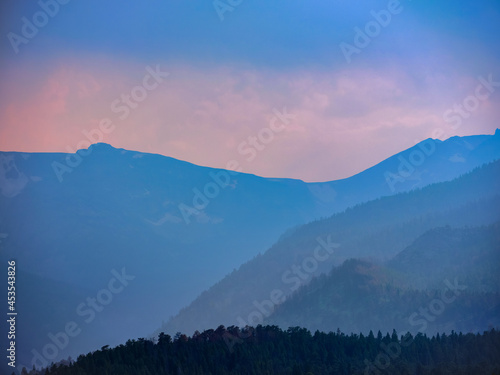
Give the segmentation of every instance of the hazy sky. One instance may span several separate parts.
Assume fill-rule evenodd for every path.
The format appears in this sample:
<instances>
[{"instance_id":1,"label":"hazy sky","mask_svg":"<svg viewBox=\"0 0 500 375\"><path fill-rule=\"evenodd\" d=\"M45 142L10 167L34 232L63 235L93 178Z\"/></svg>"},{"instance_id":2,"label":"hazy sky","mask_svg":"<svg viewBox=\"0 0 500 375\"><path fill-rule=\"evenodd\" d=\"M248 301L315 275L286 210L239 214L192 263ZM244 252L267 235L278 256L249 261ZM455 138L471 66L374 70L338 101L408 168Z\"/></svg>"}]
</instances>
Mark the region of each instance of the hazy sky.
<instances>
[{"instance_id":1,"label":"hazy sky","mask_svg":"<svg viewBox=\"0 0 500 375\"><path fill-rule=\"evenodd\" d=\"M269 177L292 177L314 182L348 177L427 137L447 138L454 135L491 134L500 125L500 56L500 1L398 1L294 0L223 0L219 1L155 0L140 2L78 0L47 0L24 2L9 0L0 4L0 151L70 151L89 146L84 131L116 147L163 154L202 165L225 168L229 160L236 160L243 171ZM284 120L274 117L285 109L289 116ZM163 72L155 80L150 70Z\"/></svg>"}]
</instances>

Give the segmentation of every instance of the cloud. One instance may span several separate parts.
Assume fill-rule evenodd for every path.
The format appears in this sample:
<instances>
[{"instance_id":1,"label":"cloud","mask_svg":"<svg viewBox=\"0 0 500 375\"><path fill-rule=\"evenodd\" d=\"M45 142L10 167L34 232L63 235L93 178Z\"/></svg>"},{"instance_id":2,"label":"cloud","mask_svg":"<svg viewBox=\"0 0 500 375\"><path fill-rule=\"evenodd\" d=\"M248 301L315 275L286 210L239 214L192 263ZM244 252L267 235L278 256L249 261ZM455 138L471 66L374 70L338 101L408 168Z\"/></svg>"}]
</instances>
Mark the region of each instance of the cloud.
<instances>
[{"instance_id":1,"label":"cloud","mask_svg":"<svg viewBox=\"0 0 500 375\"><path fill-rule=\"evenodd\" d=\"M444 122L441 114L457 100L461 100L476 87L475 77L461 75L455 71L429 74L425 82L416 81L412 73L398 66L349 67L339 70L292 70L256 69L239 65L200 67L186 62L164 63L153 61L146 64L99 57L88 57L81 61L63 56L51 62L44 75L35 75L29 79L23 75L26 69L11 72L0 90L0 150L62 152L78 149L86 139L83 133L98 128L101 119L110 118L115 128L101 140L121 148L162 154L202 165L225 168L230 160L236 160L244 171L268 177L288 177L314 181L342 178L361 171L420 140L428 138L437 127L449 130L448 136L465 134L492 133L498 125L500 93L491 96L472 116L483 121L481 126L465 124L455 132ZM159 65L169 76L135 106L124 120L112 110L111 104L142 84L148 66ZM272 134L272 141L256 147L254 159L238 150L241 144L266 132L275 111L285 109L297 118L288 123L283 131Z\"/></svg>"}]
</instances>

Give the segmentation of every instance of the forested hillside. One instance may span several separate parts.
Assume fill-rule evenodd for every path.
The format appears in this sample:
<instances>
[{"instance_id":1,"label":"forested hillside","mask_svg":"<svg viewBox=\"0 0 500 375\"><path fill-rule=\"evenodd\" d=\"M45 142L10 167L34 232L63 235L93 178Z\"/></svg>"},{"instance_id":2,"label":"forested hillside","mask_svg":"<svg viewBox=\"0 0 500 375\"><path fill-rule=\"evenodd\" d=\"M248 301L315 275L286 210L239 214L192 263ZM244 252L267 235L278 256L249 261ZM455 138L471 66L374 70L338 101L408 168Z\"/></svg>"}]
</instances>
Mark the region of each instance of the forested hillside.
<instances>
[{"instance_id":1,"label":"forested hillside","mask_svg":"<svg viewBox=\"0 0 500 375\"><path fill-rule=\"evenodd\" d=\"M386 264L389 268L395 270L408 286L422 289L429 288L442 289L444 279L458 278L471 290L479 292L500 292L500 274L497 269L500 262L500 221L491 225L479 227L467 227L453 228L449 226L436 228L428 231L418 238L409 246L397 255ZM500 206L496 206L499 210Z\"/></svg>"},{"instance_id":2,"label":"forested hillside","mask_svg":"<svg viewBox=\"0 0 500 375\"><path fill-rule=\"evenodd\" d=\"M347 260L342 266L332 270L328 276L324 275L314 279L307 285L301 288L278 307L265 323L286 327L300 325L311 330L329 331L338 328L347 333L367 333L371 330L391 331L433 334L452 331L477 333L489 328L500 328L500 294L496 292L479 292L459 277L441 279L439 289L416 290L406 287L400 276L395 274L393 269L358 260ZM484 278L492 278L494 274L489 274Z\"/></svg>"},{"instance_id":3,"label":"forested hillside","mask_svg":"<svg viewBox=\"0 0 500 375\"><path fill-rule=\"evenodd\" d=\"M463 272L478 267L467 281L470 287L484 285L484 291L498 291L494 270L498 263L498 227L492 227L488 230L462 228L492 225L500 220L500 161L485 165L453 181L431 185L425 188L361 204L326 219L320 220L289 230L266 252L243 265L202 294L160 329L172 334L178 331L189 332L206 329L212 326L237 324L241 326L257 324L270 315L272 309L320 274L328 272L348 259L361 258L377 263L387 262L405 250L394 262L393 277L400 276L399 286L422 287L422 280L416 273L427 273L428 282L425 286L435 290L445 277L455 278L463 275L457 274L456 265L464 266ZM417 246L422 255L414 264L415 271L407 270L413 266L413 262L406 264L404 259L417 251ZM271 300L273 292L277 297L271 308L258 309L262 301ZM445 257L450 260L450 265L439 266ZM309 326L308 320L299 322L304 326ZM482 271L489 270L487 277ZM490 279L481 281L485 276Z\"/></svg>"},{"instance_id":4,"label":"forested hillside","mask_svg":"<svg viewBox=\"0 0 500 375\"><path fill-rule=\"evenodd\" d=\"M273 374L280 375L381 374L395 375L416 374L448 374L452 375L471 374L500 374L500 332L493 330L478 334L439 334L431 337L424 334L399 336L396 332L362 335L345 335L339 331L332 333L311 332L303 328L297 327L282 330L275 326L248 327L242 330L235 327L225 328L221 326L215 330L211 329L189 337L178 333L174 339L162 333L155 342L143 339L131 340L113 349L106 347L92 353L80 356L76 362L69 365L54 365L39 375L175 375L179 374L194 375L252 375ZM33 370L30 375L38 373Z\"/></svg>"}]
</instances>

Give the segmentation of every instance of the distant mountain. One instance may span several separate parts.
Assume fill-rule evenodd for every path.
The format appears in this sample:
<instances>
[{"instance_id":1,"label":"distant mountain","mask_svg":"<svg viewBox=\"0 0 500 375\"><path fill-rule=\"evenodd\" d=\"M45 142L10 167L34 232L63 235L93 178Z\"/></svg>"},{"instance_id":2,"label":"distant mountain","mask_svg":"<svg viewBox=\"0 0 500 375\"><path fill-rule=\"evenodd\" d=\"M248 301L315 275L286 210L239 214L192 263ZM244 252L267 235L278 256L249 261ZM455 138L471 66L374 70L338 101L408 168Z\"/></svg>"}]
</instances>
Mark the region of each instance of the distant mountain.
<instances>
[{"instance_id":1,"label":"distant mountain","mask_svg":"<svg viewBox=\"0 0 500 375\"><path fill-rule=\"evenodd\" d=\"M453 228L472 226L490 225L500 220L500 161L496 161L452 181L434 184L421 189L375 200L334 215L330 218L316 221L290 231L267 251L244 265L203 293L187 307L160 329L166 332L190 332L221 324L242 326L258 324L271 315L274 309L301 287L309 283L312 278L351 258L362 258L381 263L389 260L410 246L429 237L429 230L448 225ZM472 254L482 268L490 260L492 268L498 268L497 226L484 233L494 232L474 247L468 248L473 235L462 243L466 254ZM443 266L444 273L431 273L440 266L434 264L426 273L433 282L443 276L449 276L450 268ZM391 278L399 278L399 284L406 269L402 266L392 271ZM432 258L441 259L453 256L452 248L447 247L440 258L436 255ZM425 273L425 261L414 271ZM440 251L439 240L436 246L428 250ZM462 263L467 264L465 255L459 258ZM493 285L490 274L488 283ZM409 280L404 285L411 286ZM477 263L468 262L471 266Z\"/></svg>"},{"instance_id":2,"label":"distant mountain","mask_svg":"<svg viewBox=\"0 0 500 375\"><path fill-rule=\"evenodd\" d=\"M448 227L428 231L384 266L376 265L366 261L348 260L341 266L332 270L328 276L323 275L302 287L275 310L265 323L286 327L301 325L311 330L332 331L338 328L346 332L392 331L433 334L445 332L482 332L493 327L500 327L500 286L498 272L500 261L500 234L498 223L489 227L452 229ZM420 290L413 289L412 284L419 284Z\"/></svg>"},{"instance_id":3,"label":"distant mountain","mask_svg":"<svg viewBox=\"0 0 500 375\"><path fill-rule=\"evenodd\" d=\"M29 311L23 324L18 325L19 357L28 363L33 357L33 349L39 353L48 345L53 345L50 334L64 331L67 322L76 322L81 330L77 336L71 338L71 344L59 349L55 358L61 358L108 344L113 345L130 337L142 336L158 327L163 320L176 313L204 290L250 259L265 251L285 232L284 240L298 229L288 229L322 217L327 217L359 203L456 177L480 165L500 158L500 135L498 131L493 135L453 138L443 142L427 140L351 178L323 183L307 183L297 180L268 178L199 166L167 157L119 149L100 143L73 154L0 152L0 260L16 258L24 281L19 281L19 295L30 296L37 292L36 298L18 298L18 311ZM1 269L1 278L7 270ZM400 244L394 244L394 252Z\"/></svg>"},{"instance_id":4,"label":"distant mountain","mask_svg":"<svg viewBox=\"0 0 500 375\"><path fill-rule=\"evenodd\" d=\"M472 227L460 228L442 227L433 229L425 233L387 263L387 267L397 272L407 285L417 289L440 288L444 279L458 278L472 290L479 292L495 292L500 293L500 274L497 269L500 264L500 221L492 225L478 228ZM499 205L491 209L500 209Z\"/></svg>"},{"instance_id":5,"label":"distant mountain","mask_svg":"<svg viewBox=\"0 0 500 375\"><path fill-rule=\"evenodd\" d=\"M486 163L500 159L500 129L497 129L494 135L482 135L463 137L453 137L443 141L431 139L427 139L404 151L393 156L358 174L347 179L330 182L326 186L336 192L338 199L334 202L335 212L341 211L356 204L396 193L405 192L439 182L450 181ZM317 189L326 189L324 186Z\"/></svg>"}]
</instances>

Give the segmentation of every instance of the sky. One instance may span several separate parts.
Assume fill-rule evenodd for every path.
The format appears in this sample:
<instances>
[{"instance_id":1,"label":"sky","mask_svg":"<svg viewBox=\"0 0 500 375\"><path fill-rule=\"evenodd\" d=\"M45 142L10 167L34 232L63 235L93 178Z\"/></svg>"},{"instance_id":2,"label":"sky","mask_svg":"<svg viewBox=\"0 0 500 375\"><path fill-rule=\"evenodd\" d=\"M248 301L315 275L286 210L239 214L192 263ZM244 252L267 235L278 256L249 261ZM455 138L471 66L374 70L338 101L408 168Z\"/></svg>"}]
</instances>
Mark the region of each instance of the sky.
<instances>
[{"instance_id":1,"label":"sky","mask_svg":"<svg viewBox=\"0 0 500 375\"><path fill-rule=\"evenodd\" d=\"M429 137L443 139L456 135L493 134L500 118L500 2L496 0L473 1L423 0L360 1L332 0L224 0L186 1L150 0L146 2L51 0L20 2L6 0L0 6L0 151L73 152L99 140L120 148L161 154L205 166L225 168L235 160L241 171L267 177L297 178L306 181L325 181L349 177Z\"/></svg>"}]
</instances>

